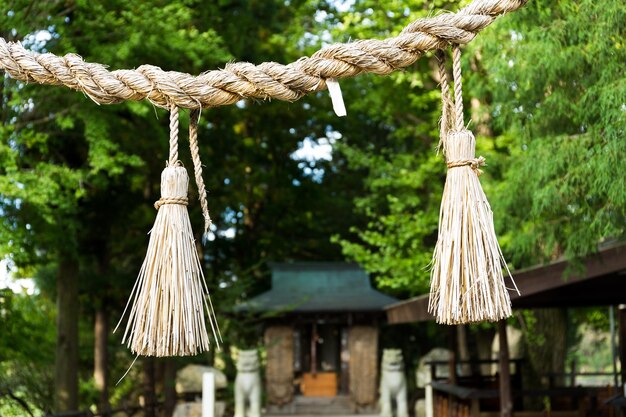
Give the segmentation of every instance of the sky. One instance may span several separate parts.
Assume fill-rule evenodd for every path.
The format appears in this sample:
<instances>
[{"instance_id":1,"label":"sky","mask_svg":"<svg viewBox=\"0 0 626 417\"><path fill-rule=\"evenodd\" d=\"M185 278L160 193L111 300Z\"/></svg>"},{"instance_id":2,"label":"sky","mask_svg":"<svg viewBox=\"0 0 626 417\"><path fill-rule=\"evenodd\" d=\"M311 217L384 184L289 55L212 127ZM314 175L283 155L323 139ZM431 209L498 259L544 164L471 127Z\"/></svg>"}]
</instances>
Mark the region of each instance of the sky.
<instances>
[{"instance_id":1,"label":"sky","mask_svg":"<svg viewBox=\"0 0 626 417\"><path fill-rule=\"evenodd\" d=\"M13 292L18 293L24 293L31 295L35 293L37 289L34 280L27 278L16 279L12 278L9 265L6 259L1 261L0 262L0 289L6 288L10 288Z\"/></svg>"}]
</instances>

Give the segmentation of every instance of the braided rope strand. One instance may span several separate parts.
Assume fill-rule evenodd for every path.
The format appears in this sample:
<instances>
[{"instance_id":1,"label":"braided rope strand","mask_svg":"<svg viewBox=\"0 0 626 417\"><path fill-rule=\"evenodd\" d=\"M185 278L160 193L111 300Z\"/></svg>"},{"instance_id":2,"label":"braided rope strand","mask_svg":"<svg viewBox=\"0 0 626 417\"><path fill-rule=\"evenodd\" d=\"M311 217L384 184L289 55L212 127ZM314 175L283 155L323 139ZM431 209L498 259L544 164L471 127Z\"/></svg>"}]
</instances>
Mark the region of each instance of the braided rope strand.
<instances>
[{"instance_id":1,"label":"braided rope strand","mask_svg":"<svg viewBox=\"0 0 626 417\"><path fill-rule=\"evenodd\" d=\"M170 107L170 122L169 126L170 130L169 149L169 161L168 165L173 166L177 163L178 159L178 144L179 122L179 109L174 103Z\"/></svg>"},{"instance_id":2,"label":"braided rope strand","mask_svg":"<svg viewBox=\"0 0 626 417\"><path fill-rule=\"evenodd\" d=\"M454 87L455 109L454 114L456 131L462 131L464 128L463 101L462 94L462 80L461 57L460 46L456 44L452 46L453 64L453 75Z\"/></svg>"},{"instance_id":3,"label":"braided rope strand","mask_svg":"<svg viewBox=\"0 0 626 417\"><path fill-rule=\"evenodd\" d=\"M194 167L194 175L198 190L199 198L200 203L204 220L203 244L205 242L208 236L210 226L212 222L209 214L207 198L207 193L202 174L202 165L199 152L198 137L198 126L200 114L199 109L192 109L190 113L189 138L191 155Z\"/></svg>"},{"instance_id":4,"label":"braided rope strand","mask_svg":"<svg viewBox=\"0 0 626 417\"><path fill-rule=\"evenodd\" d=\"M437 50L436 55L437 59L441 90L442 106L442 114L440 122L440 139L437 148L438 152L444 144L448 133L451 127L451 123L454 118L454 109L451 95L450 94L450 88L446 66L446 62L447 60L445 50Z\"/></svg>"},{"instance_id":5,"label":"braided rope strand","mask_svg":"<svg viewBox=\"0 0 626 417\"><path fill-rule=\"evenodd\" d=\"M8 42L0 37L0 68L13 78L21 81L52 85L61 85L83 92L98 104L111 104L129 100L147 99L157 106L167 108L171 105L191 109L229 105L245 98L294 101L309 93L326 89L326 78L341 78L355 76L364 72L385 75L412 64L427 51L442 49L453 43L459 45L467 44L482 30L503 14L517 10L528 0L476 0L456 13L446 13L412 22L397 36L384 40L371 39L327 46L313 54L286 65L270 62L255 65L243 62L228 64L224 69L209 71L195 77L181 72L165 71L155 66L143 65L135 70L108 71L103 64L86 62L76 54L58 56L49 53L40 54L27 50L19 43Z\"/></svg>"}]
</instances>

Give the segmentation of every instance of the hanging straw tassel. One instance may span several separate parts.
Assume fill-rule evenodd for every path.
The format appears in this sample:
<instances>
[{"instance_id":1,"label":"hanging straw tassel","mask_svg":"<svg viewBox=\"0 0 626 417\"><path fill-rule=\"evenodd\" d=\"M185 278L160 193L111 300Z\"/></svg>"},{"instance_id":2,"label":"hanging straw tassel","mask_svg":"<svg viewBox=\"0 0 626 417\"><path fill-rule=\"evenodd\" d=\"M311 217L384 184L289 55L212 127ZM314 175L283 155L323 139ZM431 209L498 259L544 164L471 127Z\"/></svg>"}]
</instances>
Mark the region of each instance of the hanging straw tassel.
<instances>
[{"instance_id":1,"label":"hanging straw tassel","mask_svg":"<svg viewBox=\"0 0 626 417\"><path fill-rule=\"evenodd\" d=\"M122 341L134 354L149 356L181 356L194 355L209 349L210 343L206 328L205 311L219 349L219 330L204 278L187 209L187 198L189 179L187 172L178 159L178 107L172 106L170 116L170 151L169 160L161 176L161 197L154 205L158 211L154 226L151 232L147 253L122 318L132 301L128 322Z\"/></svg>"},{"instance_id":2,"label":"hanging straw tassel","mask_svg":"<svg viewBox=\"0 0 626 417\"><path fill-rule=\"evenodd\" d=\"M472 133L464 128L460 55L459 47L455 45L453 49L453 65L455 96L455 103L452 107L445 66L445 53L439 52L443 107L441 130L441 139L448 169L440 210L438 239L433 257L433 268L431 272L431 287L428 310L441 324L458 324L485 321L497 321L511 316L511 303L502 272L504 267L515 286L505 262L495 234L492 211L479 181L480 169L485 163L484 157L475 158L475 139Z\"/></svg>"}]
</instances>

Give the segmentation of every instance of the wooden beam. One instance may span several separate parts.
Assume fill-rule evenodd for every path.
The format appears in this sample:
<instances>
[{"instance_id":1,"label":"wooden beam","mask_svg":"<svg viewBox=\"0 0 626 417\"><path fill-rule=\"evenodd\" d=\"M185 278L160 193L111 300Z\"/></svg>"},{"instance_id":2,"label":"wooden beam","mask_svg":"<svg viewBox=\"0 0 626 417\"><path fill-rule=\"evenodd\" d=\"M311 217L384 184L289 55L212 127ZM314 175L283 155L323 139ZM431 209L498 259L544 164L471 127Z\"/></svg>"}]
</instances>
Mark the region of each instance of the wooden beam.
<instances>
[{"instance_id":1,"label":"wooden beam","mask_svg":"<svg viewBox=\"0 0 626 417\"><path fill-rule=\"evenodd\" d=\"M509 351L508 340L506 328L506 320L502 320L498 322L499 348L499 370L500 376L499 380L500 402L500 411L501 417L512 417L513 407L512 401L511 386Z\"/></svg>"},{"instance_id":2,"label":"wooden beam","mask_svg":"<svg viewBox=\"0 0 626 417\"><path fill-rule=\"evenodd\" d=\"M575 273L567 276L565 272L571 263L566 260L561 260L545 265L528 268L513 272L513 276L520 291L521 296L514 292L511 292L511 299L515 305L515 299L549 290L600 277L614 273L626 270L626 245L620 245L603 249L585 259L582 273Z\"/></svg>"},{"instance_id":3,"label":"wooden beam","mask_svg":"<svg viewBox=\"0 0 626 417\"><path fill-rule=\"evenodd\" d=\"M435 319L433 315L428 312L428 303L429 295L425 294L414 298L389 305L385 307L388 322L394 324L424 321L430 321Z\"/></svg>"},{"instance_id":4,"label":"wooden beam","mask_svg":"<svg viewBox=\"0 0 626 417\"><path fill-rule=\"evenodd\" d=\"M509 292L514 308L548 307L567 306L607 305L626 302L626 292L621 291L623 283L621 278L626 270L626 245L604 248L584 261L582 273L570 275L565 273L570 264L567 260L561 260L545 265L539 265L534 267L513 272L513 276L520 291L520 295L513 291ZM389 324L394 324L434 320L433 316L427 311L429 295L427 294L386 306L385 310ZM569 298L548 296L543 298L536 298L544 293L561 290L571 288ZM603 285L607 287L606 291L576 291L576 285L588 285L592 284L599 288Z\"/></svg>"}]
</instances>

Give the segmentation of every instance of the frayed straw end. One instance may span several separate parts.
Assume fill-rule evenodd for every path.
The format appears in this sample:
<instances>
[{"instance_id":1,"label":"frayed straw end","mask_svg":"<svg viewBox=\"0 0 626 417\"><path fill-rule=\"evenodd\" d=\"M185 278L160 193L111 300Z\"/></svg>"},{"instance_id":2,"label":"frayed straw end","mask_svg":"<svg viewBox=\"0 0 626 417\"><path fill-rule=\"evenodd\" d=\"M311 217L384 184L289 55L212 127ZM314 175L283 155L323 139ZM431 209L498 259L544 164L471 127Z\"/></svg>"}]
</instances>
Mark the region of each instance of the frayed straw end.
<instances>
[{"instance_id":1,"label":"frayed straw end","mask_svg":"<svg viewBox=\"0 0 626 417\"><path fill-rule=\"evenodd\" d=\"M161 198L156 204L158 211L151 234L146 256L127 306L132 305L122 343L126 343L133 353L148 356L180 356L195 355L209 349L210 342L206 327L205 310L208 314L208 320L216 340L219 331L202 271L186 205L189 178L185 169L179 164L172 164L164 169L161 179Z\"/></svg>"},{"instance_id":2,"label":"frayed straw end","mask_svg":"<svg viewBox=\"0 0 626 417\"><path fill-rule=\"evenodd\" d=\"M212 224L212 221L207 212L204 216L204 230L202 236L202 246L206 245L209 240L210 232L210 228Z\"/></svg>"},{"instance_id":3,"label":"frayed straw end","mask_svg":"<svg viewBox=\"0 0 626 417\"><path fill-rule=\"evenodd\" d=\"M504 281L503 270L506 265L495 234L492 211L478 179L478 167L484 164L484 158L475 158L475 139L471 132L464 130L459 132L450 132L446 137L444 143L444 151L449 168L443 193L440 213L438 239L433 257L433 267L431 271L431 288L428 311L435 316L437 322L444 324L459 324L486 321L497 321L512 315L510 298Z\"/></svg>"}]
</instances>

